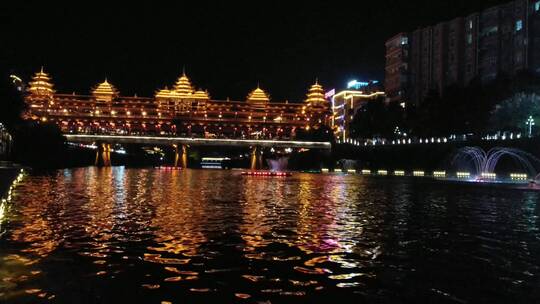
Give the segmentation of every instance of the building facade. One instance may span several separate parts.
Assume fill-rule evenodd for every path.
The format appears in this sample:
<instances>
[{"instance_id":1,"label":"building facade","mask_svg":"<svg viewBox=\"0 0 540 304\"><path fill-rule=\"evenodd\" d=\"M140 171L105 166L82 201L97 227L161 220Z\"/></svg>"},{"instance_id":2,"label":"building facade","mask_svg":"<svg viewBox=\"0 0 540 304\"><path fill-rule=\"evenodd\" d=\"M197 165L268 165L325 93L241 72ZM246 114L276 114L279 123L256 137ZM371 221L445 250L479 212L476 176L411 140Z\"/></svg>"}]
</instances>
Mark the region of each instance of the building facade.
<instances>
[{"instance_id":1,"label":"building facade","mask_svg":"<svg viewBox=\"0 0 540 304\"><path fill-rule=\"evenodd\" d=\"M399 33L387 41L385 45L386 47L386 57L385 78L384 87L388 96L392 101L404 99L410 94L408 85L411 75L409 71L409 67L411 63L409 46L410 48L409 39L409 35L406 33Z\"/></svg>"},{"instance_id":2,"label":"building facade","mask_svg":"<svg viewBox=\"0 0 540 304\"><path fill-rule=\"evenodd\" d=\"M29 106L25 117L40 121L50 121L58 124L64 133L91 134L172 135L195 137L278 139L293 139L298 129L308 129L330 124L332 115L329 102L325 100L322 86L316 83L310 88L305 100L299 103L273 102L268 94L258 87L248 94L245 101L217 100L212 99L207 91L195 90L190 80L185 74L181 75L171 89L166 88L157 91L153 97L123 97L114 86L106 80L92 89L90 95L65 94L55 92L51 78L42 70L35 74L29 85L28 92L25 99Z\"/></svg>"},{"instance_id":3,"label":"building facade","mask_svg":"<svg viewBox=\"0 0 540 304\"><path fill-rule=\"evenodd\" d=\"M418 103L429 94L434 92L442 95L448 86L466 86L476 79L484 83L492 81L500 75L504 74L510 77L522 71L528 71L540 75L540 1L518 0L508 3L489 8L481 12L458 18L432 26L421 28L409 33L401 33L389 39L386 43L386 72L385 80L386 90L389 100L394 101Z\"/></svg>"},{"instance_id":4,"label":"building facade","mask_svg":"<svg viewBox=\"0 0 540 304\"><path fill-rule=\"evenodd\" d=\"M349 128L358 110L364 106L368 102L380 101L385 96L384 92L379 90L379 87L375 81L366 82L350 81L346 89L326 96L331 100L332 110L332 116L331 125L334 131L334 134L338 142L345 142L350 139L350 133Z\"/></svg>"}]
</instances>

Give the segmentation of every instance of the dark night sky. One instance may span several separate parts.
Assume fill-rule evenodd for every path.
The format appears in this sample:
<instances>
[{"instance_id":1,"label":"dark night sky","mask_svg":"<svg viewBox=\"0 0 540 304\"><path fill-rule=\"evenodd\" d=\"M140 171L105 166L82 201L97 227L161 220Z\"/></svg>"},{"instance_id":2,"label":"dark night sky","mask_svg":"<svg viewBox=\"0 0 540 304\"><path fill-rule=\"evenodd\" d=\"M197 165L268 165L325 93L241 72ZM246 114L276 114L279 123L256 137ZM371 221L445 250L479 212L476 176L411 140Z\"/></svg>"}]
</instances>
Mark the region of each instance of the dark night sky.
<instances>
[{"instance_id":1,"label":"dark night sky","mask_svg":"<svg viewBox=\"0 0 540 304\"><path fill-rule=\"evenodd\" d=\"M176 1L172 4L156 1L131 1L123 6L89 1L84 5L70 6L54 5L47 1L19 3L20 1L1 1L0 6L0 59L4 69L9 69L26 79L42 65L51 75L57 89L62 92L88 93L90 87L107 77L125 95L151 96L155 89L173 84L184 66L195 85L209 90L213 98L244 99L248 92L259 83L276 100L300 101L316 76L326 88L341 87L351 78L384 80L384 42L396 33L454 18L503 2L499 0L396 0L358 1L354 4L336 1L194 1Z\"/></svg>"}]
</instances>

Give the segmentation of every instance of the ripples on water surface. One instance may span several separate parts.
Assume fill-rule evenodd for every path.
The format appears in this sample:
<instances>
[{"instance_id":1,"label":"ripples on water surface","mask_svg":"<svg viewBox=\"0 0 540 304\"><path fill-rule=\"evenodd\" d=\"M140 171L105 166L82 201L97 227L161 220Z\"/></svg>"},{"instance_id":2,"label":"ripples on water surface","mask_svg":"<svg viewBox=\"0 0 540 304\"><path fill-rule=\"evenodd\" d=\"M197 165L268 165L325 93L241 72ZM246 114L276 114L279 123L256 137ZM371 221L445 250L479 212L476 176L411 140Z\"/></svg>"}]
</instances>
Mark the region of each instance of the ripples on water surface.
<instances>
[{"instance_id":1,"label":"ripples on water surface","mask_svg":"<svg viewBox=\"0 0 540 304\"><path fill-rule=\"evenodd\" d=\"M491 303L495 302L540 303L540 255L538 193L518 190L443 183L424 179L390 178L369 178L353 176L296 174L290 178L245 177L234 171L165 171L116 167L63 170L50 175L28 175L15 191L13 203L1 227L0 246L0 303L195 303L236 302L245 303L356 302L362 300L373 303Z\"/></svg>"}]
</instances>

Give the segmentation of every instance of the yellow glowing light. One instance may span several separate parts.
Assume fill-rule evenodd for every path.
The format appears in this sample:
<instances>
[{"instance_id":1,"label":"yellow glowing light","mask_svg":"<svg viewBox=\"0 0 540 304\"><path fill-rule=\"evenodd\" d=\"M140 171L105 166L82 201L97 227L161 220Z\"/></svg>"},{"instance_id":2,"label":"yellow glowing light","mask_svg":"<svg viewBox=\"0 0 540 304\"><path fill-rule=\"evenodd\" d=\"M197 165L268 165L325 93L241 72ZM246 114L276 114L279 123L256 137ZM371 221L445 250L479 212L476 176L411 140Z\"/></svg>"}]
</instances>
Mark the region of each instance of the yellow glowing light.
<instances>
[{"instance_id":1,"label":"yellow glowing light","mask_svg":"<svg viewBox=\"0 0 540 304\"><path fill-rule=\"evenodd\" d=\"M402 170L395 170L394 173L395 176L404 176L405 174L406 173Z\"/></svg>"},{"instance_id":2,"label":"yellow glowing light","mask_svg":"<svg viewBox=\"0 0 540 304\"><path fill-rule=\"evenodd\" d=\"M457 172L456 174L458 178L468 178L470 177L470 173L468 172Z\"/></svg>"},{"instance_id":3,"label":"yellow glowing light","mask_svg":"<svg viewBox=\"0 0 540 304\"><path fill-rule=\"evenodd\" d=\"M434 177L446 177L446 171L434 171L433 174Z\"/></svg>"},{"instance_id":4,"label":"yellow glowing light","mask_svg":"<svg viewBox=\"0 0 540 304\"><path fill-rule=\"evenodd\" d=\"M371 174L371 170L365 169L364 168L361 172L363 173L361 174L367 175Z\"/></svg>"},{"instance_id":5,"label":"yellow glowing light","mask_svg":"<svg viewBox=\"0 0 540 304\"><path fill-rule=\"evenodd\" d=\"M496 177L497 177L495 173L483 172L482 174L481 172L481 177L487 179L496 179Z\"/></svg>"},{"instance_id":6,"label":"yellow glowing light","mask_svg":"<svg viewBox=\"0 0 540 304\"><path fill-rule=\"evenodd\" d=\"M384 176L388 174L388 171L386 170L378 170L378 175L384 175Z\"/></svg>"},{"instance_id":7,"label":"yellow glowing light","mask_svg":"<svg viewBox=\"0 0 540 304\"><path fill-rule=\"evenodd\" d=\"M519 173L511 173L510 176L512 180L525 180L529 177L528 176L527 174Z\"/></svg>"},{"instance_id":8,"label":"yellow glowing light","mask_svg":"<svg viewBox=\"0 0 540 304\"><path fill-rule=\"evenodd\" d=\"M5 216L7 212L7 208L5 200L2 200L1 204L0 202L0 223L1 223Z\"/></svg>"},{"instance_id":9,"label":"yellow glowing light","mask_svg":"<svg viewBox=\"0 0 540 304\"><path fill-rule=\"evenodd\" d=\"M416 170L418 171L413 171L413 176L421 177L425 175L425 172L424 171Z\"/></svg>"},{"instance_id":10,"label":"yellow glowing light","mask_svg":"<svg viewBox=\"0 0 540 304\"><path fill-rule=\"evenodd\" d=\"M378 91L370 94L364 94L362 91L346 90L338 93L333 96L333 98L341 97L342 96L345 98L359 97L364 98L372 98L378 96L383 96L386 94L383 92Z\"/></svg>"}]
</instances>

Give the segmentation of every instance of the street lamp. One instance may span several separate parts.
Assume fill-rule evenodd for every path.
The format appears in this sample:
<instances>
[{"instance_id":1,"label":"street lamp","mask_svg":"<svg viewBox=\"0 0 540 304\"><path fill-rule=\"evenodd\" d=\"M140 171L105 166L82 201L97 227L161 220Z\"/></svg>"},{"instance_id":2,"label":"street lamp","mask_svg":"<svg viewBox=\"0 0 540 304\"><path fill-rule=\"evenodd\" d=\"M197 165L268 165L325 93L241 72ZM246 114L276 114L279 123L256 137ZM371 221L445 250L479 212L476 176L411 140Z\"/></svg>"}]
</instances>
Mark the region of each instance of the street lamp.
<instances>
[{"instance_id":1,"label":"street lamp","mask_svg":"<svg viewBox=\"0 0 540 304\"><path fill-rule=\"evenodd\" d=\"M529 115L528 121L527 119L526 123L529 127L529 133L528 131L529 137L530 138L532 134L532 126L536 125L535 124L534 120L531 115L530 117Z\"/></svg>"},{"instance_id":2,"label":"street lamp","mask_svg":"<svg viewBox=\"0 0 540 304\"><path fill-rule=\"evenodd\" d=\"M17 76L12 74L11 76L10 74L10 78L11 80L13 85L15 85L17 90L20 92L24 91L23 90L23 82L21 78Z\"/></svg>"}]
</instances>

